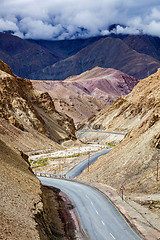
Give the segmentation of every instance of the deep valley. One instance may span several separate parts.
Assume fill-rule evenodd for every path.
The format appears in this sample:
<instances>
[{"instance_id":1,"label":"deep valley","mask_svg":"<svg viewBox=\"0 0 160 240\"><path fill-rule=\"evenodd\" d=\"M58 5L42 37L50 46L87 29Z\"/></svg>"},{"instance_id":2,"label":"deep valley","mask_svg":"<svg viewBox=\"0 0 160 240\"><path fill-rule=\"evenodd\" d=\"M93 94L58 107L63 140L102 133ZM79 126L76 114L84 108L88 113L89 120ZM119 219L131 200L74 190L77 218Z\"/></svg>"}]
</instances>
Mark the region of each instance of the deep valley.
<instances>
[{"instance_id":1,"label":"deep valley","mask_svg":"<svg viewBox=\"0 0 160 240\"><path fill-rule=\"evenodd\" d=\"M84 239L92 234L92 219L85 221L85 213L90 209L94 211L100 231L94 232L95 239L101 240L109 234L110 238L118 235L120 231L126 231L129 237L127 240L135 239L158 240L160 235L160 132L160 38L144 35L114 35L82 39L54 41L23 39L8 33L0 33L0 159L1 196L0 209L2 217L0 221L0 239L10 240L29 239L45 240L60 239ZM107 207L95 208L94 204L108 204L108 199L121 222L123 223L119 230L111 229L108 234L108 221L104 215L102 209L107 212ZM74 178L69 176L69 171L78 168L78 173ZM93 200L95 188L99 191L97 197L101 202ZM84 210L79 203L81 196L84 207ZM122 185L124 189L124 199L122 199ZM43 186L40 180L50 186ZM85 161L85 170L81 166ZM122 221L121 215L125 216ZM103 228L103 238L101 234Z\"/></svg>"}]
</instances>

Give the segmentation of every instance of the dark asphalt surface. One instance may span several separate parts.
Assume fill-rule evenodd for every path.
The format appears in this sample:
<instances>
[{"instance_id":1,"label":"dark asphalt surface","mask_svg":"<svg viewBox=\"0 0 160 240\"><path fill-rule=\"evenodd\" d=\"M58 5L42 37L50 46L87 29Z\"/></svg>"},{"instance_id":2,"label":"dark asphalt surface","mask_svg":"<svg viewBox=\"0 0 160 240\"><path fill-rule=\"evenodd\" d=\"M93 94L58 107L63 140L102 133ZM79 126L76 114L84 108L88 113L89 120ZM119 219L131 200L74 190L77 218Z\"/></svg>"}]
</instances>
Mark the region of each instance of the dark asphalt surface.
<instances>
[{"instance_id":1,"label":"dark asphalt surface","mask_svg":"<svg viewBox=\"0 0 160 240\"><path fill-rule=\"evenodd\" d=\"M119 212L105 196L94 188L75 182L64 180L43 177L39 177L42 183L43 184L51 186L58 188L66 194L67 194L71 201L74 206L81 223L81 227L87 239L96 240L115 240L113 239L122 240L139 240L141 239L133 229L129 225Z\"/></svg>"},{"instance_id":2,"label":"dark asphalt surface","mask_svg":"<svg viewBox=\"0 0 160 240\"><path fill-rule=\"evenodd\" d=\"M74 178L80 175L84 170L84 169L88 168L88 158L86 159L77 165L73 168L67 173L66 173L65 177L66 175L66 178ZM90 156L89 161L89 165L93 164L97 159L100 156L106 154L112 150L105 150L92 156Z\"/></svg>"}]
</instances>

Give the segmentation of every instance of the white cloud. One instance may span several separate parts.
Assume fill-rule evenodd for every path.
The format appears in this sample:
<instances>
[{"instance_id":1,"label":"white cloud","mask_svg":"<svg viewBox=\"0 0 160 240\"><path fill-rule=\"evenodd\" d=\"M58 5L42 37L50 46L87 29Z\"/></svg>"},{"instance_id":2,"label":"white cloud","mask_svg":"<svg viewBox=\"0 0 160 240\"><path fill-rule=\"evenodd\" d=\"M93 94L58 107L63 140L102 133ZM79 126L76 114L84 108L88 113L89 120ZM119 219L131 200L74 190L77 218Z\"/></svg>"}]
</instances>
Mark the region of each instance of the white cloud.
<instances>
[{"instance_id":1,"label":"white cloud","mask_svg":"<svg viewBox=\"0 0 160 240\"><path fill-rule=\"evenodd\" d=\"M153 8L151 14L150 18L155 20L160 21L160 10Z\"/></svg>"},{"instance_id":2,"label":"white cloud","mask_svg":"<svg viewBox=\"0 0 160 240\"><path fill-rule=\"evenodd\" d=\"M121 25L116 28L115 32L125 34L125 33L138 34L139 30L143 30L144 33L160 36L159 24L160 20L160 7L159 0L93 0L22 0L1 0L0 17L0 31L12 30L17 35L25 38L44 39L60 39L80 37L88 37L102 34L103 35L108 34L108 27L112 24L118 23ZM123 24L127 27L122 27Z\"/></svg>"},{"instance_id":3,"label":"white cloud","mask_svg":"<svg viewBox=\"0 0 160 240\"><path fill-rule=\"evenodd\" d=\"M18 31L18 27L17 27L16 23L13 22L9 20L5 20L0 18L0 31L15 31L13 32Z\"/></svg>"},{"instance_id":4,"label":"white cloud","mask_svg":"<svg viewBox=\"0 0 160 240\"><path fill-rule=\"evenodd\" d=\"M133 27L123 27L118 25L115 30L112 31L113 33L118 34L131 34L136 35L140 33L140 30L137 29Z\"/></svg>"},{"instance_id":5,"label":"white cloud","mask_svg":"<svg viewBox=\"0 0 160 240\"><path fill-rule=\"evenodd\" d=\"M43 39L52 39L58 35L63 29L61 25L59 24L55 26L52 25L47 23L48 22L44 22L41 20L34 20L30 18L25 18L21 20L19 24L19 28L22 33L24 33L24 37L27 38L31 38L36 39L34 38Z\"/></svg>"},{"instance_id":6,"label":"white cloud","mask_svg":"<svg viewBox=\"0 0 160 240\"><path fill-rule=\"evenodd\" d=\"M146 34L150 34L154 36L160 36L160 21L157 22L153 20L152 22L145 26L144 25L144 30L142 31Z\"/></svg>"}]
</instances>

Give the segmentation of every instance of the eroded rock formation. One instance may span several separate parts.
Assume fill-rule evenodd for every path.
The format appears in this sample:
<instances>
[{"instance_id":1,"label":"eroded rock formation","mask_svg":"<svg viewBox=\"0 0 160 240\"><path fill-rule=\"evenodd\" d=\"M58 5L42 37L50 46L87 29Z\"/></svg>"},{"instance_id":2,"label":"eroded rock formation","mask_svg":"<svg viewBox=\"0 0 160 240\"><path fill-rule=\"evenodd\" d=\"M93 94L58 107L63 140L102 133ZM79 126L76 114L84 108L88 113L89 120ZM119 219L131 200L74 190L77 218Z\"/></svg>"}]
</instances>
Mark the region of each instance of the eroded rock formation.
<instances>
[{"instance_id":1,"label":"eroded rock formation","mask_svg":"<svg viewBox=\"0 0 160 240\"><path fill-rule=\"evenodd\" d=\"M0 117L4 119L9 123L13 125L23 131L27 132L33 129L43 134L52 139L56 142L62 142L62 141L75 138L74 125L72 120L67 116L58 113L55 109L54 103L48 93L38 92L34 91L32 87L30 80L20 78L14 75L11 70L10 67L1 61L0 62Z\"/></svg>"}]
</instances>

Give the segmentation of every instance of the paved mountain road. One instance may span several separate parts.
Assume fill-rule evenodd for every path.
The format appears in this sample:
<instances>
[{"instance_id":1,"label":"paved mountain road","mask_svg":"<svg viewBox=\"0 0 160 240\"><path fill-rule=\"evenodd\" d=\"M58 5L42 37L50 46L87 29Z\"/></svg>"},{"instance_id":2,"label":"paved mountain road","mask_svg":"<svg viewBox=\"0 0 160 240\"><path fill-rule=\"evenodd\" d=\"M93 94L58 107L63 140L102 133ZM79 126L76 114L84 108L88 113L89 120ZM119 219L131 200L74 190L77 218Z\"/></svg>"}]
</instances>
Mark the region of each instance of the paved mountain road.
<instances>
[{"instance_id":1,"label":"paved mountain road","mask_svg":"<svg viewBox=\"0 0 160 240\"><path fill-rule=\"evenodd\" d=\"M97 133L101 133L110 134L123 135L124 135L125 137L126 133L123 133L111 132L99 130L95 130L91 129L93 130L87 129L81 129L83 130L78 130L77 133L87 133L85 132L91 133L95 133L93 132Z\"/></svg>"},{"instance_id":2,"label":"paved mountain road","mask_svg":"<svg viewBox=\"0 0 160 240\"><path fill-rule=\"evenodd\" d=\"M94 188L75 182L64 180L55 179L43 177L39 177L42 183L46 185L51 186L58 188L66 194L67 194L74 206L78 216L79 216L82 228L85 234L87 239L96 240L140 240L141 238L131 228L126 221L119 212L105 196Z\"/></svg>"},{"instance_id":3,"label":"paved mountain road","mask_svg":"<svg viewBox=\"0 0 160 240\"><path fill-rule=\"evenodd\" d=\"M74 178L80 175L84 170L85 169L88 167L88 158L86 159L77 165L73 168L67 173L65 175L66 178ZM99 156L109 153L112 150L105 150L103 151L98 153L94 155L89 158L89 165L90 165L96 161Z\"/></svg>"},{"instance_id":4,"label":"paved mountain road","mask_svg":"<svg viewBox=\"0 0 160 240\"><path fill-rule=\"evenodd\" d=\"M49 178L43 177L39 177L42 183L46 185L55 187L59 189L67 195L75 208L78 217L80 221L82 230L84 233L86 239L95 240L138 240L142 239L130 226L125 219L120 213L116 207L112 204L108 198L97 190L93 188L80 183L74 182L67 180ZM73 178L81 174L82 171L87 168L88 164L88 158L82 162L69 171L66 175L66 178ZM91 164L96 161L99 156L106 154L112 150L105 150L101 152L94 155L90 157L89 163Z\"/></svg>"}]
</instances>

